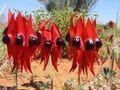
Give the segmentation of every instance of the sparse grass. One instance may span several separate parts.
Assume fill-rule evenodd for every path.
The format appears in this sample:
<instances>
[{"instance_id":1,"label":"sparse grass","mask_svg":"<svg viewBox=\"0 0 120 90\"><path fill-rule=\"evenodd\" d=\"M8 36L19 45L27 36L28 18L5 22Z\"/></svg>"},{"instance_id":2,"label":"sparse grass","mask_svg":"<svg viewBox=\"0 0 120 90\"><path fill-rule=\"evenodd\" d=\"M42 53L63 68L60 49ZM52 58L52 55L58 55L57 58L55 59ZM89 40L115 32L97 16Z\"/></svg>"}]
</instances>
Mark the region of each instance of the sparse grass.
<instances>
[{"instance_id":1,"label":"sparse grass","mask_svg":"<svg viewBox=\"0 0 120 90\"><path fill-rule=\"evenodd\" d=\"M0 28L0 75L2 73L3 69L4 69L8 66L8 62L7 64L8 61L7 58L7 51L6 47L3 43L2 40L2 36L3 28Z\"/></svg>"}]
</instances>

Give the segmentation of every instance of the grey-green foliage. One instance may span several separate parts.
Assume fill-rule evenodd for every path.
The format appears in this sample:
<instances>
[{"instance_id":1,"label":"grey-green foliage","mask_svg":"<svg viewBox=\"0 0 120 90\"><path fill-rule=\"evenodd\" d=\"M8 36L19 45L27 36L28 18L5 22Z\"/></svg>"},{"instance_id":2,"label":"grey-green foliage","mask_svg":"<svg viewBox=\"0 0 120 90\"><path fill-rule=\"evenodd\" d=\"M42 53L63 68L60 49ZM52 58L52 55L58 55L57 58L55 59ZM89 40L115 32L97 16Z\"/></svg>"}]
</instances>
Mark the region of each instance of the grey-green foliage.
<instances>
[{"instance_id":1,"label":"grey-green foliage","mask_svg":"<svg viewBox=\"0 0 120 90\"><path fill-rule=\"evenodd\" d=\"M44 20L50 19L51 15L51 12L46 11L48 10L43 10L37 9L39 10L35 10L33 11L34 15L34 17L33 24L36 31L38 28L39 21L40 22Z\"/></svg>"},{"instance_id":2,"label":"grey-green foliage","mask_svg":"<svg viewBox=\"0 0 120 90\"><path fill-rule=\"evenodd\" d=\"M52 17L51 17L53 22L56 22L59 27L63 37L65 37L65 35L67 32L69 28L70 24L70 18L72 13L73 13L71 9L69 8L65 8L61 10L53 10L52 13Z\"/></svg>"},{"instance_id":3,"label":"grey-green foliage","mask_svg":"<svg viewBox=\"0 0 120 90\"><path fill-rule=\"evenodd\" d=\"M113 79L114 79L115 75L116 75L116 71L114 70L111 72L110 68L106 67L103 67L103 74L104 78L108 81L110 78Z\"/></svg>"},{"instance_id":4,"label":"grey-green foliage","mask_svg":"<svg viewBox=\"0 0 120 90\"><path fill-rule=\"evenodd\" d=\"M59 27L63 37L64 37L66 33L68 30L70 23L70 17L73 12L72 11L70 8L63 8L65 9L57 10L48 11L46 10L38 10L34 11L34 26L36 30L38 27L38 23L44 20L50 19L50 21L55 22L58 26Z\"/></svg>"}]
</instances>

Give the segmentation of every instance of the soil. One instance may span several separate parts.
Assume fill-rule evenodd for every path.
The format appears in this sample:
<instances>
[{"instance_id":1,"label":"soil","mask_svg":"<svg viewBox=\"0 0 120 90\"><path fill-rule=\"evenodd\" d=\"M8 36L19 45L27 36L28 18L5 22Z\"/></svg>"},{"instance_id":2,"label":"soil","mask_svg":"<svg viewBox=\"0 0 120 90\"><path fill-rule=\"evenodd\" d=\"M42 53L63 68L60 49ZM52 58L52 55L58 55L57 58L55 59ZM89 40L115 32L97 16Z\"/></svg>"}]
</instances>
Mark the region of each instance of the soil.
<instances>
[{"instance_id":1,"label":"soil","mask_svg":"<svg viewBox=\"0 0 120 90\"><path fill-rule=\"evenodd\" d=\"M26 87L25 86L21 86L25 83L29 83L32 78L33 78L33 81L39 81L46 82L50 81L49 74L50 73L49 68L49 64L46 69L46 70L43 71L43 65L44 67L43 63L41 64L40 65L40 61L36 60L38 61L32 61L32 69L33 73L28 72L19 73L18 85L20 90L36 90L30 86ZM68 59L63 59L62 62L59 63L58 68L59 72L56 72L53 68L53 88L54 86L53 90L62 90L62 88L64 84L65 81L66 83L66 80L72 80L73 78L74 82L74 87L78 86L77 85L77 67L76 70L73 72L69 73L70 67L71 69L72 61L66 60ZM5 71L0 71L0 85L4 86L11 87L15 86L15 75L12 71L11 73L11 68L9 65L8 69L4 70ZM86 82L86 83L91 81L93 80L95 76L89 71L88 74L88 76L81 74L80 79L81 77L81 82ZM95 63L94 68L96 75L99 72L102 67L107 66L109 67L110 65L111 60L107 60L104 64L100 66L96 63ZM116 69L117 71L118 76L120 76L120 69L119 71L117 67L114 67L115 71Z\"/></svg>"}]
</instances>

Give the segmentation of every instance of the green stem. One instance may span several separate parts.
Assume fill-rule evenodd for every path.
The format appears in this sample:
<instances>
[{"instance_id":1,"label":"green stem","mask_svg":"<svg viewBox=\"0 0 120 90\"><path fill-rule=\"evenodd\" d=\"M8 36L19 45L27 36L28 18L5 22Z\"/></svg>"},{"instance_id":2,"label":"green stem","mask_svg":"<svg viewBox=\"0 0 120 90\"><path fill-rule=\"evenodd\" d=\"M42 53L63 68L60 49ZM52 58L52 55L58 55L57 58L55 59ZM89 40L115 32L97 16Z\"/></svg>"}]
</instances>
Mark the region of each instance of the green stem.
<instances>
[{"instance_id":1,"label":"green stem","mask_svg":"<svg viewBox=\"0 0 120 90\"><path fill-rule=\"evenodd\" d=\"M80 64L78 67L78 85L77 90L80 90Z\"/></svg>"},{"instance_id":2,"label":"green stem","mask_svg":"<svg viewBox=\"0 0 120 90\"><path fill-rule=\"evenodd\" d=\"M111 63L111 69L110 74L112 77L112 74L114 66L114 48L113 50L113 54L112 58L113 56Z\"/></svg>"},{"instance_id":3,"label":"green stem","mask_svg":"<svg viewBox=\"0 0 120 90\"><path fill-rule=\"evenodd\" d=\"M53 79L52 75L53 69L52 71L52 66L51 55L50 58L49 63L50 69L50 73L51 85L51 90L53 90Z\"/></svg>"},{"instance_id":4,"label":"green stem","mask_svg":"<svg viewBox=\"0 0 120 90\"><path fill-rule=\"evenodd\" d=\"M78 71L78 87L80 84L80 66L79 64Z\"/></svg>"},{"instance_id":5,"label":"green stem","mask_svg":"<svg viewBox=\"0 0 120 90\"><path fill-rule=\"evenodd\" d=\"M51 78L51 90L53 90L53 78Z\"/></svg>"},{"instance_id":6,"label":"green stem","mask_svg":"<svg viewBox=\"0 0 120 90\"><path fill-rule=\"evenodd\" d=\"M15 74L16 78L16 90L18 90L18 62L16 65L16 70Z\"/></svg>"},{"instance_id":7,"label":"green stem","mask_svg":"<svg viewBox=\"0 0 120 90\"><path fill-rule=\"evenodd\" d=\"M114 68L115 56L114 49L113 47L113 49L112 53L113 52L112 56L113 56L112 60L111 64L112 62L111 69L111 73L110 71L112 77L112 73ZM115 28L117 31L117 27L118 17L119 11L117 11L117 13L116 24ZM113 40L115 40L116 36L115 29L114 31L113 35L114 33ZM115 42L113 42L113 46L114 48L115 46Z\"/></svg>"}]
</instances>

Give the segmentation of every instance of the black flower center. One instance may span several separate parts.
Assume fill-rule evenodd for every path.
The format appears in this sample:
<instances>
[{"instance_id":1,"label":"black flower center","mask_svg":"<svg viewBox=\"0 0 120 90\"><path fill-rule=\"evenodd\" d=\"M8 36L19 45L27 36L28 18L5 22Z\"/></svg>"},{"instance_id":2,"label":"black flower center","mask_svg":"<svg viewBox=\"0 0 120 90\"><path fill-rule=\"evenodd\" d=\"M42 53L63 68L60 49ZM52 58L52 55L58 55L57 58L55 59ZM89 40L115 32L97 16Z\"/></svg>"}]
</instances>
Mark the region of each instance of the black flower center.
<instances>
[{"instance_id":1,"label":"black flower center","mask_svg":"<svg viewBox=\"0 0 120 90\"><path fill-rule=\"evenodd\" d=\"M52 45L51 41L50 40L46 40L44 44L44 47L50 49Z\"/></svg>"},{"instance_id":2,"label":"black flower center","mask_svg":"<svg viewBox=\"0 0 120 90\"><path fill-rule=\"evenodd\" d=\"M72 45L76 48L79 48L80 46L80 42L81 44L80 39L78 36L75 36L72 41Z\"/></svg>"},{"instance_id":3,"label":"black flower center","mask_svg":"<svg viewBox=\"0 0 120 90\"><path fill-rule=\"evenodd\" d=\"M37 37L36 44L37 46L40 45L41 41L41 39L38 35Z\"/></svg>"},{"instance_id":4,"label":"black flower center","mask_svg":"<svg viewBox=\"0 0 120 90\"><path fill-rule=\"evenodd\" d=\"M29 39L29 46L31 47L37 44L37 40L38 41L36 37L30 36Z\"/></svg>"},{"instance_id":5,"label":"black flower center","mask_svg":"<svg viewBox=\"0 0 120 90\"><path fill-rule=\"evenodd\" d=\"M17 35L15 41L16 44L22 46L23 42L23 36L21 35Z\"/></svg>"},{"instance_id":6,"label":"black flower center","mask_svg":"<svg viewBox=\"0 0 120 90\"><path fill-rule=\"evenodd\" d=\"M102 41L100 39L96 39L96 47L99 48L102 46Z\"/></svg>"},{"instance_id":7,"label":"black flower center","mask_svg":"<svg viewBox=\"0 0 120 90\"><path fill-rule=\"evenodd\" d=\"M38 37L41 37L41 31L38 30L36 33Z\"/></svg>"},{"instance_id":8,"label":"black flower center","mask_svg":"<svg viewBox=\"0 0 120 90\"><path fill-rule=\"evenodd\" d=\"M6 34L4 34L2 38L3 43L8 44L10 43L10 39L8 35Z\"/></svg>"},{"instance_id":9,"label":"black flower center","mask_svg":"<svg viewBox=\"0 0 120 90\"><path fill-rule=\"evenodd\" d=\"M70 42L70 34L68 32L65 37L66 41L69 42Z\"/></svg>"},{"instance_id":10,"label":"black flower center","mask_svg":"<svg viewBox=\"0 0 120 90\"><path fill-rule=\"evenodd\" d=\"M57 38L56 43L57 46L60 47L64 45L65 44L63 39L61 38Z\"/></svg>"},{"instance_id":11,"label":"black flower center","mask_svg":"<svg viewBox=\"0 0 120 90\"><path fill-rule=\"evenodd\" d=\"M86 43L86 49L88 50L92 50L94 47L94 42L92 40L88 40Z\"/></svg>"}]
</instances>

